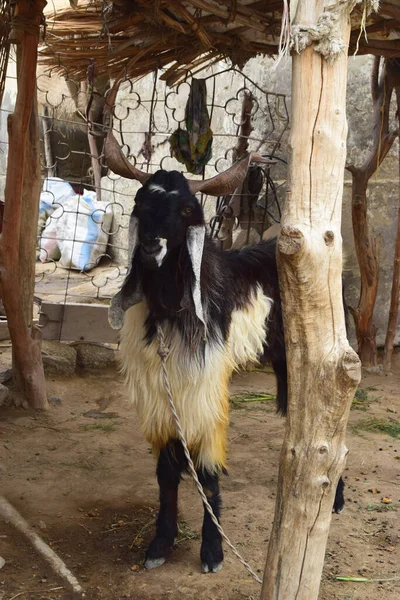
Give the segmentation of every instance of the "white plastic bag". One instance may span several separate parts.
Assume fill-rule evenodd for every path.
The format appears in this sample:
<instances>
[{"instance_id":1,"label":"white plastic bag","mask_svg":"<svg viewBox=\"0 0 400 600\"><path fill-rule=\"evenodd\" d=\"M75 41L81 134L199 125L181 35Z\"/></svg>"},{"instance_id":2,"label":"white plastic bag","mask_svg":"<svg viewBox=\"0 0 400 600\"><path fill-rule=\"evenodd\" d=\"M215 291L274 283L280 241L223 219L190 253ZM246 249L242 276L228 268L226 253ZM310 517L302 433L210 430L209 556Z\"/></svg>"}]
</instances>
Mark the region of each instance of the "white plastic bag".
<instances>
[{"instance_id":1,"label":"white plastic bag","mask_svg":"<svg viewBox=\"0 0 400 600\"><path fill-rule=\"evenodd\" d=\"M61 254L57 240L57 220L62 215L63 211L62 207L60 207L54 211L52 215L47 219L45 228L40 239L39 248L39 258L42 263L54 260L59 260Z\"/></svg>"},{"instance_id":2,"label":"white plastic bag","mask_svg":"<svg viewBox=\"0 0 400 600\"><path fill-rule=\"evenodd\" d=\"M75 195L75 193L71 185L60 178L53 177L51 178L46 178L43 183L43 188L40 196L39 213L39 226L43 227L45 225L48 218L58 207L58 205L62 205L70 198Z\"/></svg>"},{"instance_id":3,"label":"white plastic bag","mask_svg":"<svg viewBox=\"0 0 400 600\"><path fill-rule=\"evenodd\" d=\"M84 271L88 271L97 265L100 258L106 252L113 216L112 207L108 202L97 202L95 192L84 190L84 194L80 196L75 196L66 202L62 209L63 213L57 220L56 232L58 245L61 251L60 265L64 267Z\"/></svg>"},{"instance_id":4,"label":"white plastic bag","mask_svg":"<svg viewBox=\"0 0 400 600\"><path fill-rule=\"evenodd\" d=\"M56 239L56 227L57 223L56 219L62 214L62 205L75 195L75 193L71 185L60 178L52 177L44 180L43 187L40 197L38 227L38 242L39 258L41 262L46 262L50 260L58 260L61 254Z\"/></svg>"}]
</instances>

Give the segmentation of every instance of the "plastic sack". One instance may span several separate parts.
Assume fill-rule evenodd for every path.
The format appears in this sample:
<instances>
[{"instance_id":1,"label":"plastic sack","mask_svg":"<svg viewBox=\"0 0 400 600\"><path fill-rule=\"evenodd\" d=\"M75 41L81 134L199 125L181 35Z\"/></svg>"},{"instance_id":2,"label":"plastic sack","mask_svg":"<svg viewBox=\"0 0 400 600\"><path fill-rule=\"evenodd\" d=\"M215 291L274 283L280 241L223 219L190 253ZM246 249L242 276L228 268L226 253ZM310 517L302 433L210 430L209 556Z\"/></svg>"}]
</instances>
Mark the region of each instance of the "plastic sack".
<instances>
[{"instance_id":1,"label":"plastic sack","mask_svg":"<svg viewBox=\"0 0 400 600\"><path fill-rule=\"evenodd\" d=\"M75 193L71 185L60 178L53 177L51 178L46 178L43 183L43 188L40 195L39 214L39 227L43 228L47 222L48 218L58 207L57 205L63 204L70 198L75 195Z\"/></svg>"},{"instance_id":2,"label":"plastic sack","mask_svg":"<svg viewBox=\"0 0 400 600\"><path fill-rule=\"evenodd\" d=\"M61 251L60 265L64 267L83 271L87 271L96 266L101 256L106 253L107 245L113 217L112 207L109 203L96 201L96 196L95 192L84 190L84 194L80 196L75 196L66 202L61 209L63 214L56 220L56 213L52 216L57 223L56 234L59 247Z\"/></svg>"},{"instance_id":3,"label":"plastic sack","mask_svg":"<svg viewBox=\"0 0 400 600\"><path fill-rule=\"evenodd\" d=\"M56 239L56 218L59 218L62 213L62 205L75 195L75 193L71 185L60 178L52 177L44 180L43 187L40 197L38 225L38 244L39 258L41 262L46 262L50 260L58 260L60 257L60 251Z\"/></svg>"},{"instance_id":4,"label":"plastic sack","mask_svg":"<svg viewBox=\"0 0 400 600\"><path fill-rule=\"evenodd\" d=\"M53 260L59 260L61 254L57 240L57 219L62 215L63 211L62 207L60 207L54 211L52 216L47 219L45 228L39 241L39 260L43 263Z\"/></svg>"}]
</instances>

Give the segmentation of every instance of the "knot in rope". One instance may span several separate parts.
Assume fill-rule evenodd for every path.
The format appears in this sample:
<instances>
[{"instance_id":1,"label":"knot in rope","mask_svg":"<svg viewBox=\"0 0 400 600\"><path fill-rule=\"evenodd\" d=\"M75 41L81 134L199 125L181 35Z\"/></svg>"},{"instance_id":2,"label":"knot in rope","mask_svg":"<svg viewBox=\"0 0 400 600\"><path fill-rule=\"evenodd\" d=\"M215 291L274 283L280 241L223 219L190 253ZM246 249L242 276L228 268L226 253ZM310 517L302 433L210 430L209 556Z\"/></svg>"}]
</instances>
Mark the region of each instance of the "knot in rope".
<instances>
[{"instance_id":1,"label":"knot in rope","mask_svg":"<svg viewBox=\"0 0 400 600\"><path fill-rule=\"evenodd\" d=\"M165 340L163 331L161 326L158 322L157 325L157 334L159 343L159 347L157 352L161 359L165 359L169 356L170 351L168 347L165 343Z\"/></svg>"}]
</instances>

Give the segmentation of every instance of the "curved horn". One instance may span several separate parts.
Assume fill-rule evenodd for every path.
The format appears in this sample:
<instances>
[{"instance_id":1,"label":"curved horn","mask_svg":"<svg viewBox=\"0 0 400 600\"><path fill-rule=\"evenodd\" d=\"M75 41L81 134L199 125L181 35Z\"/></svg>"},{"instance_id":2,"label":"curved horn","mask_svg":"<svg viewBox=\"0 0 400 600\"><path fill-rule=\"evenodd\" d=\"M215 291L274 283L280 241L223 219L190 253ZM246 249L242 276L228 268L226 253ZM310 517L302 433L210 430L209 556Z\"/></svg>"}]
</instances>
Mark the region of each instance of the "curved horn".
<instances>
[{"instance_id":1,"label":"curved horn","mask_svg":"<svg viewBox=\"0 0 400 600\"><path fill-rule=\"evenodd\" d=\"M233 193L242 183L245 177L251 162L255 162L267 164L275 164L275 161L265 158L252 151L249 155L238 161L227 170L209 179L203 180L188 180L189 187L192 193L201 192L215 196L223 196Z\"/></svg>"},{"instance_id":2,"label":"curved horn","mask_svg":"<svg viewBox=\"0 0 400 600\"><path fill-rule=\"evenodd\" d=\"M104 156L106 164L111 171L126 178L138 180L143 185L151 176L151 174L140 170L130 163L126 157L122 152L121 148L114 136L111 130L110 130L107 135L104 148Z\"/></svg>"}]
</instances>

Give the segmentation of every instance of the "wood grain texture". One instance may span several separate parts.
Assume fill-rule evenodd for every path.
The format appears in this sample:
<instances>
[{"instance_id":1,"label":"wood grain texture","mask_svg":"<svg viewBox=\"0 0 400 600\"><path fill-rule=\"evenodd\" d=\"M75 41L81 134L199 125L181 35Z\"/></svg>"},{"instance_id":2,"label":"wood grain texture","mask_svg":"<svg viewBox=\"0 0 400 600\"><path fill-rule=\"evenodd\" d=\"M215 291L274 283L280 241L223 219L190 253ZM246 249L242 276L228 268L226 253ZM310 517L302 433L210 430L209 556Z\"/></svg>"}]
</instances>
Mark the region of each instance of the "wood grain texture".
<instances>
[{"instance_id":1,"label":"wood grain texture","mask_svg":"<svg viewBox=\"0 0 400 600\"><path fill-rule=\"evenodd\" d=\"M89 305L70 303L66 304L55 304L42 302L40 313L39 324L43 339L48 340L71 341L82 341L90 343L118 343L119 339L119 332L111 328L108 321L108 306L91 304Z\"/></svg>"},{"instance_id":2,"label":"wood grain texture","mask_svg":"<svg viewBox=\"0 0 400 600\"><path fill-rule=\"evenodd\" d=\"M278 260L288 362L289 398L285 437L281 454L276 507L261 596L261 600L316 600L318 594L337 481L344 468L346 455L345 432L352 399L360 377L360 361L347 342L341 290L342 256L341 223L342 197L347 134L346 101L347 57L344 52L331 66L311 46L299 55L294 53L292 71L292 126L290 140L289 186L278 247ZM324 8L324 1L299 0L295 21L304 24L316 23ZM344 10L340 20L341 37L347 44L350 29L348 16Z\"/></svg>"}]
</instances>

